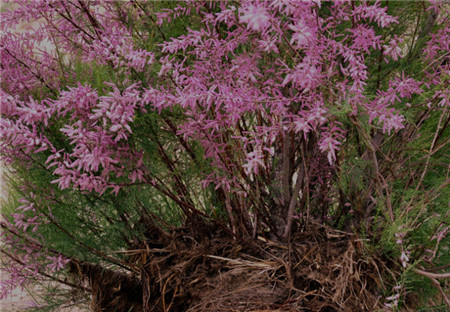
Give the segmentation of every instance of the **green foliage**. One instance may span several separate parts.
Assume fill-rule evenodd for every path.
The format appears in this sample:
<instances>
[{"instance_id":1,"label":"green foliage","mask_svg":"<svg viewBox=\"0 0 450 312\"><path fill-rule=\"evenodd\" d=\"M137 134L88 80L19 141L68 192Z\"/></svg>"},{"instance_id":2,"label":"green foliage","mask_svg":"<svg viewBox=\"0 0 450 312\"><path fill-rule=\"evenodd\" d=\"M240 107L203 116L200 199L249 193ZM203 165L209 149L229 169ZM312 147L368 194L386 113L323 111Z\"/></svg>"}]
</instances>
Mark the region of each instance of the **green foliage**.
<instances>
[{"instance_id":1,"label":"green foliage","mask_svg":"<svg viewBox=\"0 0 450 312\"><path fill-rule=\"evenodd\" d=\"M406 117L406 127L395 136L383 135L377 122L370 123L359 107L355 109L346 101L336 104L330 91L329 112L346 132L336 164L337 170L323 183L332 193L328 202L316 197L311 208L315 212L326 206L328 214L334 216L333 225L340 230L351 231L364 239L367 252L379 255L396 266L398 274L381 286L388 296L391 288L399 283L407 290L418 293L425 304L428 298L437 295L430 280L414 273L411 269L425 264L430 250L435 253L434 265L444 265L450 262L448 237L439 242L433 237L449 223L448 204L450 189L448 182L448 147L449 127L441 130L448 119L448 112L434 103L425 103L438 90L444 90L449 85L441 85L394 105ZM161 228L167 230L184 225L186 217L176 199L182 193L185 201L215 220L226 220L230 217L226 210L223 196L211 185L204 189L199 182L207 175L215 170L204 156L204 151L198 142L188 142L191 150L187 151L182 138L172 126L182 123L184 115L180 107L160 112L148 108L147 113L137 112L132 125L132 133L127 141L131 149L143 151L145 166L148 170L145 183L131 183L127 177L113 177L114 182L127 185L116 194L106 193L102 195L71 189L60 190L52 181L56 178L44 164L50 152L31 155L32 166L25 167L19 160L13 166L14 175L10 182L10 201L2 205L3 214L10 215L19 204L19 198L29 198L32 189L37 211L47 223L34 231L31 226L26 233L31 237L48 243L45 248L82 261L113 265L108 257L112 251L131 250L139 240L145 241L148 228L144 221L147 216ZM369 76L367 94L373 94L376 89L386 89L393 76L402 71L419 81L423 76L422 53L424 44L428 39L427 26L436 29L439 25L430 25L422 2L384 2L390 14L399 16L398 27L380 32L385 39L400 36L405 39L402 48L407 57L385 64L381 50L367 57ZM61 72L65 73L61 82L62 90L81 84L93 86L102 97L112 89L104 83L112 82L124 90L130 82L140 82L142 88L152 84L166 84L165 77L158 77L160 65L148 66L141 72L132 71L132 78L108 65L83 62L80 57L63 63L64 56L59 53ZM159 44L171 38L186 34L187 28L196 29L200 27L200 19L196 16L176 18L173 22L157 26L155 16L151 13L164 8L174 8L178 3L170 1L136 1L135 5L148 14L142 19L125 19L136 35L133 39L137 46L155 52L156 58L161 58ZM71 116L53 120L43 132L56 148L71 151L72 146L61 130ZM404 252L411 252L410 258L416 260L403 269L399 259ZM45 96L57 97L47 87L35 91L36 100ZM318 13L325 17L329 15L331 3L324 2ZM352 21L337 24L336 32L351 28ZM152 178L165 183L162 190L150 186ZM257 120L245 116L251 128L257 125ZM294 65L294 56L285 56L287 65ZM46 310L51 311L57 304L49 299ZM117 261L126 260L126 256L119 253L113 256ZM236 54L245 52L250 46L240 45ZM377 135L382 137L379 145L373 142ZM330 86L322 86L323 92L327 93ZM221 26L220 31L224 34L229 30ZM120 11L120 2L116 2L117 10ZM395 218L390 220L389 209ZM259 65L263 68L265 58ZM149 36L140 36L141 31Z\"/></svg>"}]
</instances>

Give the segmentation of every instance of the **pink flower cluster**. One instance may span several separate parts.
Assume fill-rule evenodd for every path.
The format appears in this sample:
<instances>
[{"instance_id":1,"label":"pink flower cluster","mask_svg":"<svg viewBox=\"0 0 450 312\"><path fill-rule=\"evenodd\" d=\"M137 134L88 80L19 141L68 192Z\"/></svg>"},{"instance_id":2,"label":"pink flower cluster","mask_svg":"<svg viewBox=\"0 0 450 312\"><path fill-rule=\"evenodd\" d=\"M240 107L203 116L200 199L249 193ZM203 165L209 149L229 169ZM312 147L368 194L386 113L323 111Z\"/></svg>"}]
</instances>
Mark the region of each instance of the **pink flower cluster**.
<instances>
[{"instance_id":1,"label":"pink flower cluster","mask_svg":"<svg viewBox=\"0 0 450 312\"><path fill-rule=\"evenodd\" d=\"M186 0L152 15L137 1L121 2L119 7L115 1L33 1L19 0L16 9L2 13L0 48L2 86L0 92L0 155L6 163L38 164L55 175L52 183L61 188L103 194L108 190L116 194L124 187L145 182L167 195L170 188L160 188L157 179L149 176L151 166L139 144L135 131L136 120L148 113L160 113L161 131L169 129L183 147L176 151L176 158L182 158L181 151L189 153L189 144L199 144L211 166L201 185L211 184L242 199L252 193L264 192L258 183L262 180L270 181L275 176L286 154L301 164L305 155L309 157L307 168L311 186L317 189L314 196L321 197L339 166L347 138L347 125L340 124L343 115L369 121L368 127L381 127L386 136L403 128L405 124L404 112L414 98L433 86L446 84L450 73L449 51L450 33L448 25L438 30L425 45L424 61L428 62L420 81L404 73L393 72L387 79L388 83L374 92L368 89L370 60L380 54L380 63L402 59L403 41L395 36L383 35L398 18L389 15L386 6L379 1L335 1L327 4L325 16L320 14L321 1L269 1L243 0L239 2ZM12 217L13 222L8 226L26 234L38 230L43 218L35 209L34 199L26 199ZM104 69L116 78L93 85L79 82L88 80L71 63L83 62L86 68ZM196 24L175 38L165 38L164 32L176 18L194 15ZM47 255L25 251L29 258L33 255L47 263L45 270L55 273L70 261L58 254ZM429 97L428 106L448 107L450 101L449 88L441 88ZM30 266L25 271L18 269L11 273L21 285L23 276L33 278L37 268ZM41 20L41 25L18 34L15 30L19 23L29 23ZM175 179L180 168L172 168L171 160L162 159ZM163 158L167 143L158 136L158 151ZM409 256L406 249L399 260L406 266ZM165 119L168 111L177 116L173 121ZM6 244L13 245L17 241L8 235ZM133 31L133 22L139 22L140 31ZM287 172L294 170L285 162ZM438 2L432 9L442 9Z\"/></svg>"}]
</instances>

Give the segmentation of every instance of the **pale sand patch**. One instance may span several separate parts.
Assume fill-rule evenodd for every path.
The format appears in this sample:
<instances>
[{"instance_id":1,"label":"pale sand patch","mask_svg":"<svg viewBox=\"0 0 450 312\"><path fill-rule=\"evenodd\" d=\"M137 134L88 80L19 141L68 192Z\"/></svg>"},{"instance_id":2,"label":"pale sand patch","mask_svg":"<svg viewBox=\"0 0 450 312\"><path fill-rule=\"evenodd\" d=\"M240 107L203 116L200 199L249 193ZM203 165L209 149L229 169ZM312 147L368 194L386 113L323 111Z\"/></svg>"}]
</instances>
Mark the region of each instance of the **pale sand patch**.
<instances>
[{"instance_id":1,"label":"pale sand patch","mask_svg":"<svg viewBox=\"0 0 450 312\"><path fill-rule=\"evenodd\" d=\"M24 312L30 309L37 307L36 300L40 301L39 300L39 294L43 294L43 289L40 289L39 286L33 286L29 285L26 289L16 288L6 299L0 300L0 312ZM59 308L54 311L61 312L87 312L90 310L88 308L80 305L74 305L74 306ZM0 270L0 280L3 280L9 278L8 273L3 270Z\"/></svg>"}]
</instances>

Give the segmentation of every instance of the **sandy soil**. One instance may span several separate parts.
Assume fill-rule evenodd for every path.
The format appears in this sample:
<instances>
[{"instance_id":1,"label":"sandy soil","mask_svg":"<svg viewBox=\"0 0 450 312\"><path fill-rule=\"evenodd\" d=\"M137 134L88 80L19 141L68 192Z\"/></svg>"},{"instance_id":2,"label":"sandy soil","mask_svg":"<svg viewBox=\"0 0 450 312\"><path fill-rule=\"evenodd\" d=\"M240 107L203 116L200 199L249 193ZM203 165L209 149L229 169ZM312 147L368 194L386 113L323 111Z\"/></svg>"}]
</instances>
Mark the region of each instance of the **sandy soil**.
<instances>
[{"instance_id":1,"label":"sandy soil","mask_svg":"<svg viewBox=\"0 0 450 312\"><path fill-rule=\"evenodd\" d=\"M4 312L9 312L22 311L31 306L32 306L33 302L31 296L24 290L16 289L8 298L1 300L0 301L0 310Z\"/></svg>"},{"instance_id":2,"label":"sandy soil","mask_svg":"<svg viewBox=\"0 0 450 312\"><path fill-rule=\"evenodd\" d=\"M22 289L18 288L14 290L12 294L7 298L0 301L0 312L23 312L33 308L37 307L35 298L37 299L42 291L43 290L38 287L31 286L26 289ZM89 310L85 308L74 306L65 308L61 308L56 311L60 312L88 312ZM0 270L1 274L0 276L0 280L7 279L8 277L7 272Z\"/></svg>"}]
</instances>

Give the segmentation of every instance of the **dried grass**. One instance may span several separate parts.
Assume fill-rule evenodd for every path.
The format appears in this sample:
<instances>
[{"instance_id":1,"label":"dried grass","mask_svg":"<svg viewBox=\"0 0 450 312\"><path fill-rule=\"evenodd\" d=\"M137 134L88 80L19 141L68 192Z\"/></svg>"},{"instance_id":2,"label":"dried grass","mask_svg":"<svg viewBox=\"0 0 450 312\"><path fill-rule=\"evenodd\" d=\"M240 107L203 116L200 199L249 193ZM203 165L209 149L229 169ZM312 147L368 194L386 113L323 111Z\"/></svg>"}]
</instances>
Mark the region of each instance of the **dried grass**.
<instances>
[{"instance_id":1,"label":"dried grass","mask_svg":"<svg viewBox=\"0 0 450 312\"><path fill-rule=\"evenodd\" d=\"M334 231L318 226L305 231L296 233L289 245L263 239L256 242L238 242L222 233L218 233L196 237L183 229L171 234L159 233L151 235L148 241L137 244L135 249L128 251L130 263L138 264L140 272L135 276L105 270L95 266L80 266L79 272L89 283L93 291L94 311L143 311L173 312L244 311L252 312L275 311L373 311L380 308L377 290L381 283L381 277L387 272L381 260L363 256L361 244L353 235Z\"/></svg>"}]
</instances>

